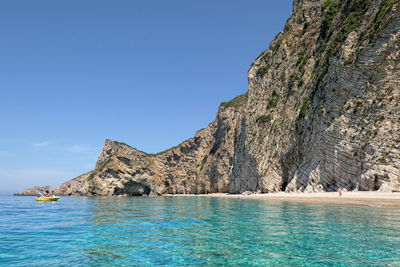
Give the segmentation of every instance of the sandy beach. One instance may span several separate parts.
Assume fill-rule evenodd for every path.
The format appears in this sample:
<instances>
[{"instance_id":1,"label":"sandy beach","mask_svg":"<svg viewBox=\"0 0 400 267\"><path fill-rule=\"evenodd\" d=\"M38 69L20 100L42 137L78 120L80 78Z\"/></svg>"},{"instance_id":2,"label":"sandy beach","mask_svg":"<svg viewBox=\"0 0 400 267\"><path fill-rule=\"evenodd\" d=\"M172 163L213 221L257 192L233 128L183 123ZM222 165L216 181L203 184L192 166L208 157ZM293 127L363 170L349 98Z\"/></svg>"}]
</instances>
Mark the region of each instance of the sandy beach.
<instances>
[{"instance_id":1,"label":"sandy beach","mask_svg":"<svg viewBox=\"0 0 400 267\"><path fill-rule=\"evenodd\" d=\"M376 207L393 208L400 209L400 193L384 193L368 191L369 192L360 191L356 192L343 192L343 194L340 198L337 192L307 193L284 193L256 194L248 195L234 194L218 193L202 195L167 195L177 197L188 196L197 196L216 197L225 198L248 199L262 199L272 201L298 202L302 203L323 204L350 205L362 205Z\"/></svg>"}]
</instances>

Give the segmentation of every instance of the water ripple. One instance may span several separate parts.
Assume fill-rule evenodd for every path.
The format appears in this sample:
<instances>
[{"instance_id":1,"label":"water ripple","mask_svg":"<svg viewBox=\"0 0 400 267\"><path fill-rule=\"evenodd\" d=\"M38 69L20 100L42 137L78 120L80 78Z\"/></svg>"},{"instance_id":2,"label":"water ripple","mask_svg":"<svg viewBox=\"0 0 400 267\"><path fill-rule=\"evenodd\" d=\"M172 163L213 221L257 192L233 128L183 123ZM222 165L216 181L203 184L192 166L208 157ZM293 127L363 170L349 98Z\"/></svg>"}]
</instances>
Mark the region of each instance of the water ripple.
<instances>
[{"instance_id":1,"label":"water ripple","mask_svg":"<svg viewBox=\"0 0 400 267\"><path fill-rule=\"evenodd\" d=\"M184 265L241 266L259 266L284 264L288 265L311 266L327 265L332 266L364 265L385 266L398 266L400 262L400 212L396 210L367 207L337 206L271 202L263 200L242 200L199 197L133 198L106 198L62 197L58 202L52 203L35 202L33 197L0 197L0 266L34 266L39 265L78 266L97 265L101 266L116 265L126 266L130 265L151 266L157 265L180 266Z\"/></svg>"}]
</instances>

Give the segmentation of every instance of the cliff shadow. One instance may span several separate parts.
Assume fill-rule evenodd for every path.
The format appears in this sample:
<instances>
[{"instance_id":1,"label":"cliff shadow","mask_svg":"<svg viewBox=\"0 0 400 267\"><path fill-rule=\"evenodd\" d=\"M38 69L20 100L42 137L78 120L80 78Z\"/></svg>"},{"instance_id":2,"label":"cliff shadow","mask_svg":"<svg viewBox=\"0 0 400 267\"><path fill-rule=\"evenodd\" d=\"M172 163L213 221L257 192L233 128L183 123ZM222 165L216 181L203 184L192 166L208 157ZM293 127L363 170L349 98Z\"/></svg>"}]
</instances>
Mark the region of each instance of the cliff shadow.
<instances>
[{"instance_id":1,"label":"cliff shadow","mask_svg":"<svg viewBox=\"0 0 400 267\"><path fill-rule=\"evenodd\" d=\"M239 128L235 131L233 163L232 170L229 177L229 193L242 193L246 191L254 192L261 191L261 187L260 183L261 177L258 172L258 165L256 160L249 152L246 146L247 134L247 129L246 120L243 116Z\"/></svg>"}]
</instances>

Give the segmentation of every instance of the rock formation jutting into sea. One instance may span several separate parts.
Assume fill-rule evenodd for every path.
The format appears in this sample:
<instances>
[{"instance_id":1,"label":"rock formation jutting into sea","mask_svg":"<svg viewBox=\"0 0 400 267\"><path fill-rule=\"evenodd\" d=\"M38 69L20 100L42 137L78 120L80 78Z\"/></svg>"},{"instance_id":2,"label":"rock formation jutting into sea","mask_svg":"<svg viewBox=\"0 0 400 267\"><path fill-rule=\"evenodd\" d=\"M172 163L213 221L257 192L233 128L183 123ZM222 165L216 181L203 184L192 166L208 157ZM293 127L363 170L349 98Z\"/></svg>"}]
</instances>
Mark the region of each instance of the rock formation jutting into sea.
<instances>
[{"instance_id":1,"label":"rock formation jutting into sea","mask_svg":"<svg viewBox=\"0 0 400 267\"><path fill-rule=\"evenodd\" d=\"M399 0L294 0L293 11L284 28L270 44L270 48L259 55L248 71L248 92L220 105L216 118L207 128L198 131L194 137L169 150L155 154L148 154L116 141L106 140L94 170L71 180L51 190L56 194L67 195L97 195L200 194L216 192L241 193L245 191L266 193L271 192L308 192L335 191L339 188L350 190L376 190L388 192L400 191L400 31ZM24 189L20 194L36 194L41 188Z\"/></svg>"}]
</instances>

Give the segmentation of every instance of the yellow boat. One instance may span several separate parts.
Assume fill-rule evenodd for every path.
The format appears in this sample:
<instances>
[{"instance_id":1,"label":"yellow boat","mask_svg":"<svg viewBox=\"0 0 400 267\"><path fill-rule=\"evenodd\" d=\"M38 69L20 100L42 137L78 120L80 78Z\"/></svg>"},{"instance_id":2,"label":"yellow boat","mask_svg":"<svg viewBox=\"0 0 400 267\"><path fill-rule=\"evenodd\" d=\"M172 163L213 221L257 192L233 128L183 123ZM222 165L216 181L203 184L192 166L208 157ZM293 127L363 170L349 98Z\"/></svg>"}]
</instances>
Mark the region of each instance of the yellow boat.
<instances>
[{"instance_id":1,"label":"yellow boat","mask_svg":"<svg viewBox=\"0 0 400 267\"><path fill-rule=\"evenodd\" d=\"M56 201L61 197L55 196L53 197L36 197L36 201Z\"/></svg>"}]
</instances>

